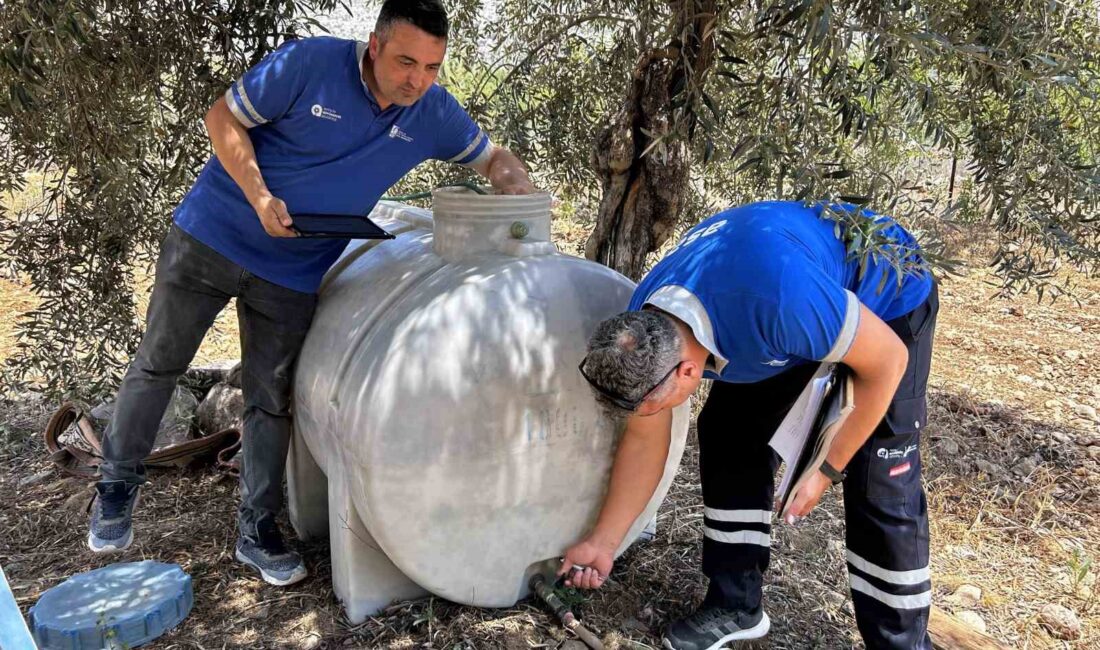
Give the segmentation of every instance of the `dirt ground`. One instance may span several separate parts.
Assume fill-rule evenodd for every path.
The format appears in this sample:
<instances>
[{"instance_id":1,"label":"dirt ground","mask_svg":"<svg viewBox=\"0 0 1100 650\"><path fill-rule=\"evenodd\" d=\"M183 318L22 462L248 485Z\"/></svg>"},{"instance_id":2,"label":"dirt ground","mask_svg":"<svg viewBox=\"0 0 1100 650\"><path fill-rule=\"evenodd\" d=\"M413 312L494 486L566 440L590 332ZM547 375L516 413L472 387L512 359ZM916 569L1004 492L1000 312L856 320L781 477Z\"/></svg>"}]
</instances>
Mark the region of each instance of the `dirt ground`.
<instances>
[{"instance_id":1,"label":"dirt ground","mask_svg":"<svg viewBox=\"0 0 1100 650\"><path fill-rule=\"evenodd\" d=\"M964 277L944 281L930 400L931 413L923 448L932 529L934 602L949 612L973 611L1005 645L1022 648L1100 648L1100 611L1091 561L1100 555L1100 423L1100 282L1081 281L1078 303L1068 299L1039 306L1033 297L999 299L986 269L974 268ZM136 542L122 557L98 558L83 547L89 489L85 482L60 476L50 468L38 437L50 406L28 396L0 412L0 464L0 560L24 614L43 591L73 574L117 561L152 559L180 564L194 579L195 608L185 622L150 648L557 648L578 646L541 605L527 600L510 609L478 610L433 598L397 605L357 626L349 624L331 590L331 569L325 542L303 547L311 578L286 590L268 586L232 560L236 485L209 467L155 473L136 517ZM608 585L598 593L578 597L577 614L613 648L658 648L664 625L695 607L706 587L699 568L703 522L696 447L692 438L671 493L660 511L658 538L628 551L617 563ZM764 648L847 648L860 645L847 592L840 493L835 490L808 520L795 527L776 525L772 568L766 580L765 605L774 623ZM1050 603L1072 610L1082 625L1077 639L1060 640L1041 622L1040 611ZM7 325L28 299L10 282L0 290L0 352L12 341ZM205 359L233 353L233 322L223 317L221 328L204 350ZM980 587L978 603L963 606L953 595L963 584Z\"/></svg>"}]
</instances>

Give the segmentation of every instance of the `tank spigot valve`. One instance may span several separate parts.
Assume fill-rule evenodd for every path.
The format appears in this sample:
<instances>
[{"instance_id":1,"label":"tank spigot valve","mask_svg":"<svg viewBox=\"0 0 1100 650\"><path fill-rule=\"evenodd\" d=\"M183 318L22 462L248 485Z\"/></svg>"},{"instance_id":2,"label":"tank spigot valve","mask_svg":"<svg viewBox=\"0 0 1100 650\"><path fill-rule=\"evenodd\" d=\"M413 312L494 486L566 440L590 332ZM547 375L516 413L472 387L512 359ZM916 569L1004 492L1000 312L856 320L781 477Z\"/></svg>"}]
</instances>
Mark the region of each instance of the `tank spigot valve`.
<instances>
[{"instance_id":1,"label":"tank spigot valve","mask_svg":"<svg viewBox=\"0 0 1100 650\"><path fill-rule=\"evenodd\" d=\"M593 633L583 626L566 604L555 593L552 585L540 574L536 574L530 579L529 587L543 602L547 604L567 629L576 634L579 639L594 650L604 650L603 644Z\"/></svg>"},{"instance_id":2,"label":"tank spigot valve","mask_svg":"<svg viewBox=\"0 0 1100 650\"><path fill-rule=\"evenodd\" d=\"M511 236L516 239L524 239L529 233L529 227L525 222L517 221L511 225L510 232Z\"/></svg>"}]
</instances>

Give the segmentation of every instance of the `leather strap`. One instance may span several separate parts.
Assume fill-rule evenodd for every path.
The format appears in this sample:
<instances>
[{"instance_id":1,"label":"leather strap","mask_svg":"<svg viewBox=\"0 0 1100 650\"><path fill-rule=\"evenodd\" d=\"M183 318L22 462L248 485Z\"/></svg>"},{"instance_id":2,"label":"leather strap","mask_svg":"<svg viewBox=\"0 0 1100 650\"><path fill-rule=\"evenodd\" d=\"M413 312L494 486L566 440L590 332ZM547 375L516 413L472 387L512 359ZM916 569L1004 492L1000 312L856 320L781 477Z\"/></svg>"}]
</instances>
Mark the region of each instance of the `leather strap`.
<instances>
[{"instance_id":1,"label":"leather strap","mask_svg":"<svg viewBox=\"0 0 1100 650\"><path fill-rule=\"evenodd\" d=\"M43 436L49 459L64 473L83 478L96 478L102 459L102 446L101 439L92 422L80 408L71 403L64 403L51 417L44 431ZM194 460L230 448L240 448L241 432L235 428L227 428L216 433L158 449L142 460L148 467L184 467ZM87 448L62 442L60 436L74 424ZM219 463L219 467L233 473L239 468L227 463Z\"/></svg>"}]
</instances>

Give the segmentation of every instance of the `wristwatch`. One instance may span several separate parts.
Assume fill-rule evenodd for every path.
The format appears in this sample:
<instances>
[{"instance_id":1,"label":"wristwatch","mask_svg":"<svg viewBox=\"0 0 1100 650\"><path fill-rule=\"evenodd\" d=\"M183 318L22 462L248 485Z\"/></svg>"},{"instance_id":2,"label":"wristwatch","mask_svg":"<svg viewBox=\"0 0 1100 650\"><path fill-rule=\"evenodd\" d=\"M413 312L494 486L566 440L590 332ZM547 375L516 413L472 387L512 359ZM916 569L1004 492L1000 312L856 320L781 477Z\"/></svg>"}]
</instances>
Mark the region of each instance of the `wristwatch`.
<instances>
[{"instance_id":1,"label":"wristwatch","mask_svg":"<svg viewBox=\"0 0 1100 650\"><path fill-rule=\"evenodd\" d=\"M825 476L831 480L834 485L843 482L847 475L846 470L838 470L830 464L827 460L824 459L819 469Z\"/></svg>"}]
</instances>

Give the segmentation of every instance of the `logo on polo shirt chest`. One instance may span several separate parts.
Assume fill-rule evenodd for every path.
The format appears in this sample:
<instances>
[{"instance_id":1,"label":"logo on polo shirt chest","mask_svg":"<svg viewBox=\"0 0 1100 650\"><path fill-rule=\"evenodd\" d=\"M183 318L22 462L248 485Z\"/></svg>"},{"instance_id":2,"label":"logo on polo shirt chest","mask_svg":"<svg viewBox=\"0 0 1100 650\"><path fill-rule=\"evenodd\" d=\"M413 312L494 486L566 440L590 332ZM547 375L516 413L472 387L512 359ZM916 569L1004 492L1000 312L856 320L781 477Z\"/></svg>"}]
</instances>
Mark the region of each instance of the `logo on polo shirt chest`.
<instances>
[{"instance_id":1,"label":"logo on polo shirt chest","mask_svg":"<svg viewBox=\"0 0 1100 650\"><path fill-rule=\"evenodd\" d=\"M343 117L331 108L324 107L319 104L314 104L311 108L311 114L315 117L332 121L338 121Z\"/></svg>"},{"instance_id":2,"label":"logo on polo shirt chest","mask_svg":"<svg viewBox=\"0 0 1100 650\"><path fill-rule=\"evenodd\" d=\"M407 142L412 142L413 138L411 137L405 132L397 125L393 125L390 130L388 134L391 139L398 139Z\"/></svg>"}]
</instances>

